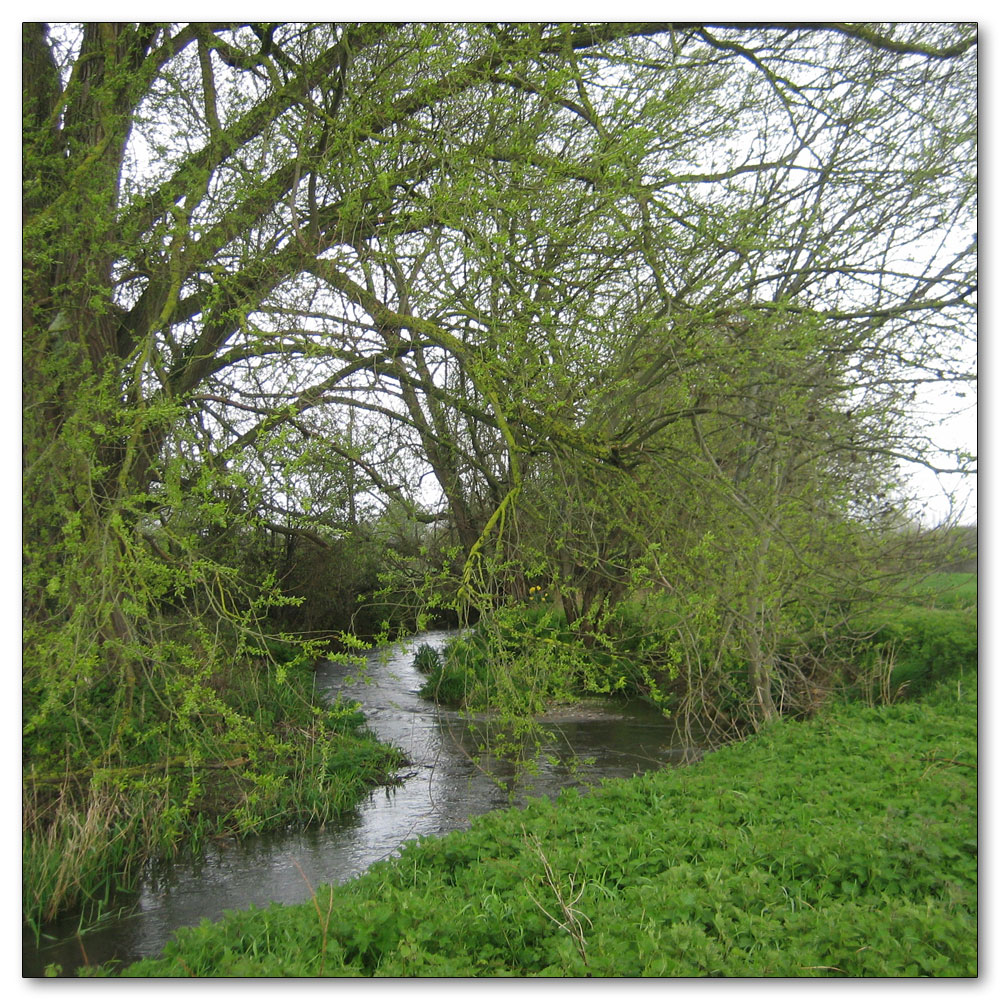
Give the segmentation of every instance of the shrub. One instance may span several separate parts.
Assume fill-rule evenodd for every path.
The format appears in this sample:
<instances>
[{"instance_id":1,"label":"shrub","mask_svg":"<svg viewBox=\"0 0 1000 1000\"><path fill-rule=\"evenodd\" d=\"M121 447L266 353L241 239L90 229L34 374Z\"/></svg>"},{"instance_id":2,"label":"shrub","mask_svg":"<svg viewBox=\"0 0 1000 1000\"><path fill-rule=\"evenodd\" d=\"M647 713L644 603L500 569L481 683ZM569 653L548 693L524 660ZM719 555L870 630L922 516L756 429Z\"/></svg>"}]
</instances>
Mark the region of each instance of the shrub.
<instances>
[{"instance_id":1,"label":"shrub","mask_svg":"<svg viewBox=\"0 0 1000 1000\"><path fill-rule=\"evenodd\" d=\"M896 618L880 626L862 648L858 659L859 677L876 668L879 663L892 668L890 683L896 693L921 694L939 680L977 671L978 645L977 617L974 610L943 608L909 607L902 610Z\"/></svg>"},{"instance_id":2,"label":"shrub","mask_svg":"<svg viewBox=\"0 0 1000 1000\"><path fill-rule=\"evenodd\" d=\"M600 621L583 633L569 626L562 610L536 601L500 609L482 618L472 630L450 642L435 663L428 654L418 667L430 675L420 694L441 703L475 709L495 707L498 693L506 690L529 711L542 711L548 702L595 694L621 694L646 697L670 671L670 654L676 618L648 613L638 605L619 605L603 614Z\"/></svg>"},{"instance_id":3,"label":"shrub","mask_svg":"<svg viewBox=\"0 0 1000 1000\"><path fill-rule=\"evenodd\" d=\"M311 661L300 649L280 640L268 640L265 649L252 649L209 675L190 677L184 690L197 692L200 702L182 728L175 717L147 714L145 727L129 726L119 736L127 760L123 764L49 760L37 748L33 765L26 765L23 779L22 894L24 922L35 930L68 910L77 910L84 921L97 918L113 892L132 886L146 859L184 852L197 853L207 834L252 834L293 824L322 824L354 808L372 786L385 783L402 758L398 751L383 744L367 728L358 704L339 700L325 707L317 703ZM48 728L35 735L35 743L56 746L60 731ZM170 687L156 692L162 699L174 693ZM192 670L199 666L192 652Z\"/></svg>"}]
</instances>

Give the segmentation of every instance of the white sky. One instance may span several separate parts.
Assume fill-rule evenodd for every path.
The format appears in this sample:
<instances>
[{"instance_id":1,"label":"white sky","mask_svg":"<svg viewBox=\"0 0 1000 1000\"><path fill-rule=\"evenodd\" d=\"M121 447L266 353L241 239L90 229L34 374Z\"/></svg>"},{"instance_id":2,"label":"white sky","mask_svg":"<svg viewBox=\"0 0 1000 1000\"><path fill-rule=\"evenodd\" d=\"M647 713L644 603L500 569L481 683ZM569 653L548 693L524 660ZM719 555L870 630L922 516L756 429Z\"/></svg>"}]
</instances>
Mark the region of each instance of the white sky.
<instances>
[{"instance_id":1,"label":"white sky","mask_svg":"<svg viewBox=\"0 0 1000 1000\"><path fill-rule=\"evenodd\" d=\"M369 18L417 17L436 20L487 19L575 18L606 19L609 14L616 18L689 18L694 13L675 4L632 3L609 10L588 0L562 1L558 3L525 3L518 0L500 5L483 3L473 8L455 1L407 5L370 0L361 11L342 12ZM19 796L19 728L14 718L6 720L6 711L16 717L21 696L13 688L19 684L19 571L20 563L19 498L10 479L0 493L6 511L3 556L4 573L0 573L0 596L8 625L4 632L11 644L18 643L8 660L7 683L9 687L5 713L7 746L3 801L11 812L7 829L19 830L14 812L18 810ZM979 4L947 15L979 20L982 51L993 55L981 60L983 105L987 113L987 125L981 129L981 162L987 164L986 176L993 176L996 163L996 131L991 117L998 105L997 72L993 65L998 21L979 18L986 4ZM20 185L20 164L17 155L7 155L0 167L7 179L3 189L9 194L2 204L5 216L4 273L9 291L7 301L16 304L20 299L19 272L19 206L14 197ZM977 408L941 425L941 440L977 451L978 426L985 427L987 496L992 488L991 431L995 430L997 409L988 391L981 412ZM0 369L0 386L8 431L2 438L2 468L17 469L18 436L12 429L20 427L19 407L20 357L11 344L9 362ZM84 2L73 4L60 3L44 5L35 16L49 20L92 19L126 19L136 16L135 4ZM238 4L225 0L198 12L186 3L171 9L170 16L265 18L275 16L275 5L251 0ZM711 17L718 19L755 17L785 19L812 13L790 3L768 4L748 10L745 5L728 2L712 4ZM5 58L0 59L0 70L6 95L17 94L20 80L20 49L16 22L11 22L2 34ZM982 941L985 960L979 980L970 985L977 993L990 981L996 982L1000 922L993 920L984 922ZM6 966L15 993L33 991L31 982L15 978L20 959L13 953L20 940L14 904L5 907L7 932L0 936L10 953ZM896 2L880 5L879 15L890 20L941 19L940 5ZM990 348L993 313L988 297L981 309L982 325L987 333L979 357L989 385L995 372L996 358ZM672 982L669 993L690 996L717 995L730 987L721 982L687 983ZM823 994L883 993L886 983L852 983L826 982ZM291 5L290 17L326 18L342 13L313 1ZM3 865L0 891L9 902L17 897L20 875L15 861ZM955 485L970 504L963 522L970 524L977 511L977 483L975 479ZM996 210L990 198L985 200L987 209L980 227L984 245L990 248L989 238L996 235ZM744 981L738 985L739 993L788 988L789 995L799 988L792 983ZM917 476L920 490L940 508L940 490L931 474ZM13 136L19 109L18 100L3 101L1 114L8 120L6 134ZM196 982L174 987L167 983L159 984L169 996L173 989L225 991L230 987ZM996 797L988 792L982 797L987 810L985 827L993 826ZM996 900L995 865L988 866L985 898ZM858 5L848 5L849 9L829 13L842 17L871 16ZM578 988L576 983L548 982L538 989L566 991ZM994 549L986 532L983 554L988 576ZM996 254L985 254L987 278L996 278ZM593 982L593 988L603 995L619 989L617 984ZM163 17L156 4L142 11L142 16ZM987 732L981 740L990 754L996 751ZM987 653L992 646L989 622L995 618L987 612ZM515 985L518 992L536 988L526 981ZM984 701L984 713L997 707ZM10 321L10 343L13 339L14 320ZM997 287L996 281L986 281L986 288ZM929 982L926 987L937 993L938 987ZM991 603L988 587L983 600ZM267 995L268 983L259 984ZM416 982L410 989L424 990ZM941 984L951 990L955 984ZM996 768L987 768L988 777Z\"/></svg>"}]
</instances>

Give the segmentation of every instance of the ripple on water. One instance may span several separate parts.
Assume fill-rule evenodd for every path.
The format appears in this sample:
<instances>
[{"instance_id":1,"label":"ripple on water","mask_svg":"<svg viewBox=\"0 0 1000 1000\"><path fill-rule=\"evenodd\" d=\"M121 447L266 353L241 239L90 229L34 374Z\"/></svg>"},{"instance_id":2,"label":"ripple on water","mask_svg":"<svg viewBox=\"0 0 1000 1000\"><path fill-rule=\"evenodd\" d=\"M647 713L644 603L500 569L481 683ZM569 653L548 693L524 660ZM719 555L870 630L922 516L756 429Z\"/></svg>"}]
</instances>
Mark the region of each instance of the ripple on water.
<instances>
[{"instance_id":1,"label":"ripple on water","mask_svg":"<svg viewBox=\"0 0 1000 1000\"><path fill-rule=\"evenodd\" d=\"M440 648L456 632L435 630L369 654L365 678L356 678L357 669L327 662L317 670L316 687L332 698L339 692L361 703L370 727L383 739L400 747L409 759L398 787L374 790L352 815L323 829L280 833L211 845L200 860L151 865L138 891L121 897L127 909L78 938L72 918L48 927L52 938L36 948L32 935L24 935L23 975L40 976L51 961L69 971L82 964L97 964L116 959L125 964L160 952L174 929L220 917L226 909L307 901L315 884L345 881L395 853L407 839L467 827L473 816L536 795L554 795L563 787L586 785L610 777L622 777L680 762L680 752L668 748L670 732L661 714L640 702L608 704L593 698L553 709L540 720L554 733L553 760L542 760L538 773L527 778L506 761L493 761L491 774L478 753L478 738L461 713L439 709L418 697L423 678L412 662L417 647L424 643ZM594 763L577 768L575 758L591 759Z\"/></svg>"}]
</instances>

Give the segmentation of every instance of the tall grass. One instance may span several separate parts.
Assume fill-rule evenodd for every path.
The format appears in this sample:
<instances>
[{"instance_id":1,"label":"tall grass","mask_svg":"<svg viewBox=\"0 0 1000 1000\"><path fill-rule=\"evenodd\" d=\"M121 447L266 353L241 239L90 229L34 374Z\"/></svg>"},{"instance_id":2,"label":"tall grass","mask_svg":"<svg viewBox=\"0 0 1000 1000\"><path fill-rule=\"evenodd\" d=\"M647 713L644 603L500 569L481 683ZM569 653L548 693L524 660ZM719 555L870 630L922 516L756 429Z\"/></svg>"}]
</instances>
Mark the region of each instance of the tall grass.
<instances>
[{"instance_id":1,"label":"tall grass","mask_svg":"<svg viewBox=\"0 0 1000 1000\"><path fill-rule=\"evenodd\" d=\"M118 790L106 786L94 791L85 802L78 802L63 788L57 792L54 801L43 803L36 790L26 791L23 806L22 872L24 890L24 911L31 925L37 929L42 922L53 919L62 911L86 903L106 903L112 885L106 874L111 867L126 880L138 834L136 819L144 813L128 809L126 797Z\"/></svg>"},{"instance_id":2,"label":"tall grass","mask_svg":"<svg viewBox=\"0 0 1000 1000\"><path fill-rule=\"evenodd\" d=\"M389 781L402 757L367 730L357 705L339 702L325 708L316 703L312 690L312 670L307 664L285 664L281 672L244 662L213 678L220 710L216 716L202 713L196 742L184 734L153 733L134 763L116 767L69 765L46 774L31 766L24 772L22 789L23 920L38 934L45 923L66 912L78 912L82 924L97 919L117 891L133 887L146 859L198 852L208 837L227 835L241 836L292 826L322 825L351 810L372 786Z\"/></svg>"}]
</instances>

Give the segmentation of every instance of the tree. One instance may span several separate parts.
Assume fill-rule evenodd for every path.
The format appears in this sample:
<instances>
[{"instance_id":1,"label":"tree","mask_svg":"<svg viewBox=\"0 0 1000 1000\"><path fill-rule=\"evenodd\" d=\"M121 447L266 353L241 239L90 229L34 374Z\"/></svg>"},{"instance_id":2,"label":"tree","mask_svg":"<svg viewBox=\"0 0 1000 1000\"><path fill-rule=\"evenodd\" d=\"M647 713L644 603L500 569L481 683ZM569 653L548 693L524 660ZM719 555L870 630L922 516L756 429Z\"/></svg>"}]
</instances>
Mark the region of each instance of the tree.
<instances>
[{"instance_id":1,"label":"tree","mask_svg":"<svg viewBox=\"0 0 1000 1000\"><path fill-rule=\"evenodd\" d=\"M914 386L928 378L968 378L948 352L974 315L975 31L971 25L755 24L99 24L43 26L23 25L26 675L39 700L32 724L60 711L96 674L110 682L117 711L132 712L135 684L155 668L159 608L172 593L197 591L241 628L252 625L254 594L216 599L234 575L201 555L199 530L240 520L309 532L304 470L287 480L288 452L317 441L356 521L356 496L406 504L422 518L420 476L432 470L466 559L462 594L485 605L481 560L504 544L534 466L582 498L581 484L630 475L672 495L703 482L764 531L757 567L785 517L767 482L789 480L796 450L807 445L816 480L843 477L839 498L857 487L858 455L921 458L921 444L898 416ZM594 595L594 576L609 573L599 556L580 561L566 587ZM773 391L761 379L780 337L792 337ZM634 559L609 523L592 542ZM743 329L753 331L761 359L749 370Z\"/></svg>"}]
</instances>

